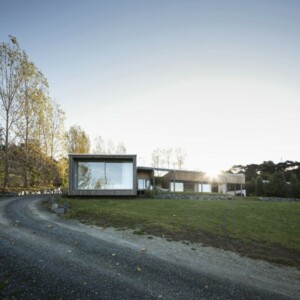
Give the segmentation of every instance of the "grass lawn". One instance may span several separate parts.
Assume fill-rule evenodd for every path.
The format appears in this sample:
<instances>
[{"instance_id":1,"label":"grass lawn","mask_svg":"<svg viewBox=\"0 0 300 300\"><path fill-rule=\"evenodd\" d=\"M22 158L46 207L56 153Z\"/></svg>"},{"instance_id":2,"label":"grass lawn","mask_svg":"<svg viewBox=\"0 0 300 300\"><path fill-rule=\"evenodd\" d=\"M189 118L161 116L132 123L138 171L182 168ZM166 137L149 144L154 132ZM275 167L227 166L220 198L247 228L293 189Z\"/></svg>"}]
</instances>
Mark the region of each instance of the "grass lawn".
<instances>
[{"instance_id":1,"label":"grass lawn","mask_svg":"<svg viewBox=\"0 0 300 300\"><path fill-rule=\"evenodd\" d=\"M137 234L142 234L163 236L169 240L179 240L193 242L201 242L205 245L208 245L238 252L243 255L289 265L300 267L300 203L294 202L261 202L249 197L232 200L208 201L185 200L135 199L112 199L102 200L62 198L60 202L68 202L72 208L64 217L77 219L82 222L106 227L111 226L119 228L133 228Z\"/></svg>"}]
</instances>

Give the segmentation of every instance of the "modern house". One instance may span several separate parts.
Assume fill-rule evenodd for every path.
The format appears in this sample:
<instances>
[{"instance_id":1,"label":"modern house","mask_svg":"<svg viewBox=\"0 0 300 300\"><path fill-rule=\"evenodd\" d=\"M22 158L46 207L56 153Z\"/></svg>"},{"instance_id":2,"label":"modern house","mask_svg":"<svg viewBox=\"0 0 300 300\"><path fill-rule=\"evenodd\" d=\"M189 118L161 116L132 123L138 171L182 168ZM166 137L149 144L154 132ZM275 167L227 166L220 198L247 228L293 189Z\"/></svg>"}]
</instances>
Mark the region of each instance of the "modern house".
<instances>
[{"instance_id":1,"label":"modern house","mask_svg":"<svg viewBox=\"0 0 300 300\"><path fill-rule=\"evenodd\" d=\"M82 154L69 154L69 187L68 194L71 196L133 196L144 193L146 190L157 189L174 192L212 192L212 184L204 172L150 167L136 167L136 155L104 155ZM236 194L246 195L243 189L245 182L245 176L242 174L221 174L218 180L218 191L221 193L227 193L232 194L232 190ZM156 176L156 172L160 172L160 177Z\"/></svg>"},{"instance_id":2,"label":"modern house","mask_svg":"<svg viewBox=\"0 0 300 300\"><path fill-rule=\"evenodd\" d=\"M80 154L69 154L69 185L68 194L74 196L133 196L137 194L136 163L136 155L102 155Z\"/></svg>"},{"instance_id":3,"label":"modern house","mask_svg":"<svg viewBox=\"0 0 300 300\"><path fill-rule=\"evenodd\" d=\"M218 188L218 192L231 195L246 196L245 181L245 175L243 174L232 174L224 173L220 175L219 174L218 183L219 181Z\"/></svg>"},{"instance_id":4,"label":"modern house","mask_svg":"<svg viewBox=\"0 0 300 300\"><path fill-rule=\"evenodd\" d=\"M204 172L197 171L179 170L171 170L163 176L162 181L162 187L168 189L172 192L211 192L212 190L211 184L208 177L206 176Z\"/></svg>"}]
</instances>

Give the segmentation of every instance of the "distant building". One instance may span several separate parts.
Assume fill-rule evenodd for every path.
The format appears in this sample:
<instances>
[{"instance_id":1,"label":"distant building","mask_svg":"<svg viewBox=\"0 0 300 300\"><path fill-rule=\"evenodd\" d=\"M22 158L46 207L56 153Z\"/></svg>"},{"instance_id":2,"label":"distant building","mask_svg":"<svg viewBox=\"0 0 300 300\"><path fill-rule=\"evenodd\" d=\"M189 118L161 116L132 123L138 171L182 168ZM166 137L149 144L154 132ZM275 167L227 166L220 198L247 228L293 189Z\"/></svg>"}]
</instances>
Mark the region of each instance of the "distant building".
<instances>
[{"instance_id":1,"label":"distant building","mask_svg":"<svg viewBox=\"0 0 300 300\"><path fill-rule=\"evenodd\" d=\"M218 188L218 192L230 195L245 196L246 196L245 181L245 175L243 174L232 174L224 173L220 175L219 174L218 183L219 181Z\"/></svg>"}]
</instances>

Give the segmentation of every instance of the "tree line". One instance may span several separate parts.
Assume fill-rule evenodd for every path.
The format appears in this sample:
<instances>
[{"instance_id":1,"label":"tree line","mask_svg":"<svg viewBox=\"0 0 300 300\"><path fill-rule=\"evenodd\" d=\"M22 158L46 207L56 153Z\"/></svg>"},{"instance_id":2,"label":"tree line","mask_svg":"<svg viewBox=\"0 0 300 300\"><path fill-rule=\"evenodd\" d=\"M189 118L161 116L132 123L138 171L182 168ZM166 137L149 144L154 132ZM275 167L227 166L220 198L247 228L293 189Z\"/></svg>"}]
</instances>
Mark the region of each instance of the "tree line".
<instances>
[{"instance_id":1,"label":"tree line","mask_svg":"<svg viewBox=\"0 0 300 300\"><path fill-rule=\"evenodd\" d=\"M245 174L246 182L246 187L247 195L265 196L276 197L285 197L300 198L300 162L294 161L289 161L281 162L276 164L272 161L265 161L260 164L239 165L235 165L227 172L232 173L241 173Z\"/></svg>"},{"instance_id":2,"label":"tree line","mask_svg":"<svg viewBox=\"0 0 300 300\"><path fill-rule=\"evenodd\" d=\"M60 105L49 96L49 85L47 79L41 70L30 59L26 51L22 50L16 38L10 35L8 42L0 42L0 159L0 176L2 188L7 189L11 187L21 187L28 188L38 186L65 186L67 182L67 153L89 153L91 149L91 144L88 134L78 125L71 126L67 131L65 127L66 115ZM126 146L121 142L115 145L111 138L107 141L98 136L93 153L126 153Z\"/></svg>"},{"instance_id":3,"label":"tree line","mask_svg":"<svg viewBox=\"0 0 300 300\"><path fill-rule=\"evenodd\" d=\"M151 157L151 165L156 168L166 168L183 169L187 155L186 150L180 147L178 147L174 149L172 148L157 148L152 152Z\"/></svg>"},{"instance_id":4,"label":"tree line","mask_svg":"<svg viewBox=\"0 0 300 300\"><path fill-rule=\"evenodd\" d=\"M0 44L0 101L1 131L1 172L3 187L7 188L12 185L22 185L27 188L39 184L44 184L48 185L56 183L62 179L60 172L62 168L55 160L63 150L60 141L64 134L63 130L64 126L65 114L59 105L49 97L48 84L46 77L29 58L26 52L20 48L18 41L15 37L9 35L9 41Z\"/></svg>"}]
</instances>

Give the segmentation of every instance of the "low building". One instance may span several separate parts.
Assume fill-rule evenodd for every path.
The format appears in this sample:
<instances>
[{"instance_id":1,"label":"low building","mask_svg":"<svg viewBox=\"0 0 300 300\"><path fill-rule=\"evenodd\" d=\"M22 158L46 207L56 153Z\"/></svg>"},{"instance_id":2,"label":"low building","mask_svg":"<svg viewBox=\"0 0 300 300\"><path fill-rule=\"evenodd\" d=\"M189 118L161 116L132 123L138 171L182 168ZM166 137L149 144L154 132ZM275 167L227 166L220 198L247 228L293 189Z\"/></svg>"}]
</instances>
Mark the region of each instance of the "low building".
<instances>
[{"instance_id":1,"label":"low building","mask_svg":"<svg viewBox=\"0 0 300 300\"><path fill-rule=\"evenodd\" d=\"M204 192L208 193L212 192L212 183L204 172L196 171L169 169L165 168L139 167L136 166L136 155L104 155L82 154L69 154L69 185L68 194L71 196L134 196L145 193L148 190L157 189L174 192ZM243 187L245 183L245 176L242 174L223 174L219 176L218 185L218 192L222 193L238 195L246 195ZM158 171L161 176L155 176Z\"/></svg>"},{"instance_id":2,"label":"low building","mask_svg":"<svg viewBox=\"0 0 300 300\"><path fill-rule=\"evenodd\" d=\"M230 195L242 196L246 196L245 181L245 175L243 174L232 174L224 173L220 175L219 174L218 183L218 192Z\"/></svg>"},{"instance_id":3,"label":"low building","mask_svg":"<svg viewBox=\"0 0 300 300\"><path fill-rule=\"evenodd\" d=\"M72 196L134 196L137 194L136 163L136 155L102 155L80 154L69 154L69 185L68 194Z\"/></svg>"},{"instance_id":4,"label":"low building","mask_svg":"<svg viewBox=\"0 0 300 300\"><path fill-rule=\"evenodd\" d=\"M139 193L141 193L146 190L152 190L155 183L154 176L155 176L153 168L145 167L137 167L137 189Z\"/></svg>"},{"instance_id":5,"label":"low building","mask_svg":"<svg viewBox=\"0 0 300 300\"><path fill-rule=\"evenodd\" d=\"M172 192L211 192L211 185L208 178L204 172L197 171L179 170L169 170L167 174L162 177L162 187L168 189Z\"/></svg>"}]
</instances>

